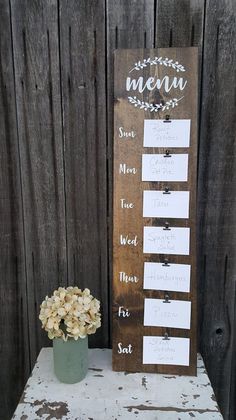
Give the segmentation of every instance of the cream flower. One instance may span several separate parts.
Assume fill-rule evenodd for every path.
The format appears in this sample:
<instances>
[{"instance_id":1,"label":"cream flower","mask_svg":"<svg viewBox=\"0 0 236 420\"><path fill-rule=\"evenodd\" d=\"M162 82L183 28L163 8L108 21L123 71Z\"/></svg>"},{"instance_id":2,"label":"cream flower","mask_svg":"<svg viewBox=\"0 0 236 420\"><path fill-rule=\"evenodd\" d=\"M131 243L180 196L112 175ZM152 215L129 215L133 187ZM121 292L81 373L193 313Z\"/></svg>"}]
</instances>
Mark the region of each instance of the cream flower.
<instances>
[{"instance_id":1,"label":"cream flower","mask_svg":"<svg viewBox=\"0 0 236 420\"><path fill-rule=\"evenodd\" d=\"M87 288L83 291L76 286L74 287L60 287L54 291L51 297L46 296L40 307L40 311L39 318L42 322L42 326L47 332L50 339L62 337L65 342L69 337L77 340L85 337L89 334L93 334L101 325L100 302L92 296L89 289Z\"/></svg>"}]
</instances>

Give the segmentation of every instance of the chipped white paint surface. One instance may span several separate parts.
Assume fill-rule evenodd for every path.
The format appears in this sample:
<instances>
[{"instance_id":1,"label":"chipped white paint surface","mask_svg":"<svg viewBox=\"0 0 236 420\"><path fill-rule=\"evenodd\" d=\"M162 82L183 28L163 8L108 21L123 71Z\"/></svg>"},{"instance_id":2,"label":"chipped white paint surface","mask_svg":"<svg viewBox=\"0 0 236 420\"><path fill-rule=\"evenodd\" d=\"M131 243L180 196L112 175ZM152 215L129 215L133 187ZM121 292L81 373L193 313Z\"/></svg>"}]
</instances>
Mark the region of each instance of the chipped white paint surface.
<instances>
[{"instance_id":1,"label":"chipped white paint surface","mask_svg":"<svg viewBox=\"0 0 236 420\"><path fill-rule=\"evenodd\" d=\"M71 385L59 383L53 372L53 357L51 348L43 348L40 353L31 377L29 378L22 397L13 417L16 420L58 419L63 420L109 420L113 419L122 420L136 419L159 420L218 420L223 419L219 411L201 356L198 359L198 373L197 377L176 376L155 374L129 373L119 373L111 371L111 350L105 349L95 349L89 350L89 370L85 379L80 383Z\"/></svg>"}]
</instances>

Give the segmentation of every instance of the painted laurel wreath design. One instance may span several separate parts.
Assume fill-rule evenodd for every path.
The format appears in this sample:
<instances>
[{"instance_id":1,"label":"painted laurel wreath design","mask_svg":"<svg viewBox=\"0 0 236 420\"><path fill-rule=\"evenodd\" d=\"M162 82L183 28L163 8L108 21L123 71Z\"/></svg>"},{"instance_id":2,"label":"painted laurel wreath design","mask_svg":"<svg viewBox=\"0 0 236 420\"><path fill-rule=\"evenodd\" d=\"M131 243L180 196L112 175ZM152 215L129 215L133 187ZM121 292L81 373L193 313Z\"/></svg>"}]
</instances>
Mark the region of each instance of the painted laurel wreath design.
<instances>
[{"instance_id":1,"label":"painted laurel wreath design","mask_svg":"<svg viewBox=\"0 0 236 420\"><path fill-rule=\"evenodd\" d=\"M157 65L163 65L167 67L171 67L178 72L185 72L185 67L177 61L174 62L173 59L158 57L151 59L149 56L149 58L136 62L133 68L128 72L130 73L135 70L140 70L148 66ZM129 96L128 99L130 103L137 107L141 109L148 110L151 112L155 112L167 110L174 107L178 106L178 102L184 97L178 98L180 99L175 98L168 101L164 104L160 103L161 104L152 104L147 102L141 101L135 97Z\"/></svg>"},{"instance_id":2,"label":"painted laurel wreath design","mask_svg":"<svg viewBox=\"0 0 236 420\"><path fill-rule=\"evenodd\" d=\"M183 97L179 98L180 99L175 98L168 101L164 104L151 104L147 102L141 101L135 96L134 97L130 96L128 98L129 102L135 106L135 107L139 107L140 109L144 109L145 111L149 110L151 112L156 112L161 111L168 110L177 106L178 106L178 102L183 99Z\"/></svg>"},{"instance_id":3,"label":"painted laurel wreath design","mask_svg":"<svg viewBox=\"0 0 236 420\"><path fill-rule=\"evenodd\" d=\"M149 58L145 59L141 62L142 61L138 61L135 65L129 72L130 73L135 70L139 70L150 65L150 66L155 65L163 65L167 67L171 67L175 69L177 72L182 71L180 72L185 72L185 70L184 66L179 63L178 61L174 62L173 59L166 58L164 59L161 57L156 57L153 59Z\"/></svg>"}]
</instances>

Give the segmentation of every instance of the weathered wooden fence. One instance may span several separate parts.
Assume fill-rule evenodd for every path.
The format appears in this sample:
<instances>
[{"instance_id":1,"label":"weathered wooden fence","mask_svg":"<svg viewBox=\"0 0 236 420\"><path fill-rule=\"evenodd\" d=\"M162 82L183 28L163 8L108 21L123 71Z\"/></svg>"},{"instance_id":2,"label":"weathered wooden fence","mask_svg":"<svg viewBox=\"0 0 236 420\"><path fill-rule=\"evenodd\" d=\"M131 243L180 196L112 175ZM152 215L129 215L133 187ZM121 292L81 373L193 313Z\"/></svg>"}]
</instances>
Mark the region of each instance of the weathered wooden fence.
<instances>
[{"instance_id":1,"label":"weathered wooden fence","mask_svg":"<svg viewBox=\"0 0 236 420\"><path fill-rule=\"evenodd\" d=\"M1 367L0 390L0 417L7 420L12 413L40 348L49 344L38 322L39 306L44 296L60 285L77 283L82 287L88 286L103 303L103 326L91 340L91 346L110 346L110 327L112 200L113 96L113 52L115 48L172 47L199 46L199 140L198 215L199 343L218 401L226 419L234 420L236 416L236 324L235 311L236 281L236 152L235 148L236 72L236 0L0 0L0 213L0 304L0 347Z\"/></svg>"}]
</instances>

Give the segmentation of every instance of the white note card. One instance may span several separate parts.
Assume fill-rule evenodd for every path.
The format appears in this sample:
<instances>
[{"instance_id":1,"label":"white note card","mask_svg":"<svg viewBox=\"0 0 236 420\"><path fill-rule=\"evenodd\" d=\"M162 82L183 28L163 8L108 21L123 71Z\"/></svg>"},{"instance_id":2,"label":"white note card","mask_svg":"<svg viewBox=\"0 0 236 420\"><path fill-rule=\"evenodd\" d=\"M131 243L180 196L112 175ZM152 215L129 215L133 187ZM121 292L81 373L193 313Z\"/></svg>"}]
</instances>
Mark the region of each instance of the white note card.
<instances>
[{"instance_id":1,"label":"white note card","mask_svg":"<svg viewBox=\"0 0 236 420\"><path fill-rule=\"evenodd\" d=\"M167 157L163 154L142 154L142 181L175 181L184 182L188 180L188 154L172 154Z\"/></svg>"},{"instance_id":2,"label":"white note card","mask_svg":"<svg viewBox=\"0 0 236 420\"><path fill-rule=\"evenodd\" d=\"M191 301L170 300L167 302L163 299L157 299L145 298L144 301L144 326L151 326L164 327L186 329L190 329L191 311Z\"/></svg>"},{"instance_id":3,"label":"white note card","mask_svg":"<svg viewBox=\"0 0 236 420\"><path fill-rule=\"evenodd\" d=\"M187 264L172 264L166 265L162 263L148 262L144 262L144 277L143 288L150 290L159 290L170 291L185 292L190 293L190 284L191 266Z\"/></svg>"},{"instance_id":4,"label":"white note card","mask_svg":"<svg viewBox=\"0 0 236 420\"><path fill-rule=\"evenodd\" d=\"M143 336L143 364L153 364L174 365L189 366L190 342L189 338L170 337L170 340L163 340L163 337L153 336Z\"/></svg>"},{"instance_id":5,"label":"white note card","mask_svg":"<svg viewBox=\"0 0 236 420\"><path fill-rule=\"evenodd\" d=\"M172 218L189 218L189 191L172 191L168 193L163 193L163 191L158 191L150 190L143 192L143 217L149 217Z\"/></svg>"},{"instance_id":6,"label":"white note card","mask_svg":"<svg viewBox=\"0 0 236 420\"><path fill-rule=\"evenodd\" d=\"M171 227L170 230L167 230L162 227L144 226L143 245L143 253L163 254L184 255L189 255L190 243L190 228L180 227Z\"/></svg>"},{"instance_id":7,"label":"white note card","mask_svg":"<svg viewBox=\"0 0 236 420\"><path fill-rule=\"evenodd\" d=\"M169 122L165 122L165 120L144 120L144 139L143 146L146 147L189 147L190 139L190 124L191 120L187 119L172 120Z\"/></svg>"}]
</instances>

